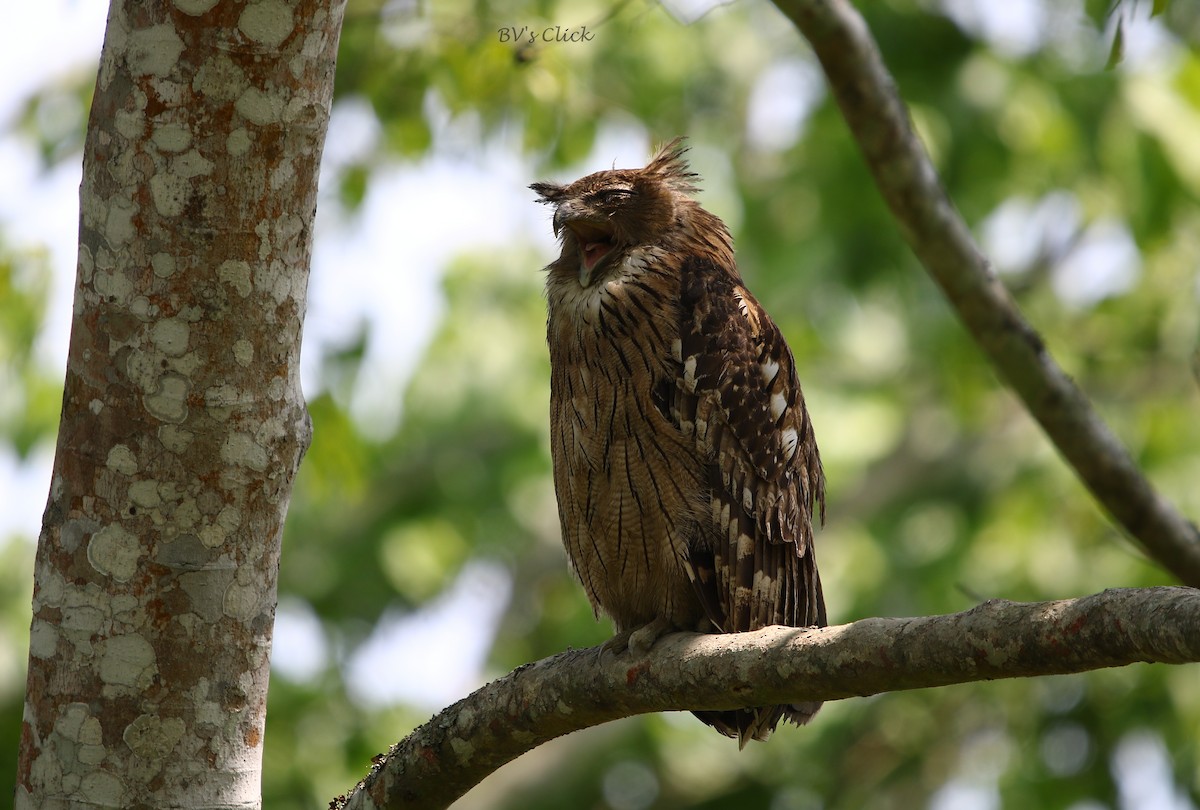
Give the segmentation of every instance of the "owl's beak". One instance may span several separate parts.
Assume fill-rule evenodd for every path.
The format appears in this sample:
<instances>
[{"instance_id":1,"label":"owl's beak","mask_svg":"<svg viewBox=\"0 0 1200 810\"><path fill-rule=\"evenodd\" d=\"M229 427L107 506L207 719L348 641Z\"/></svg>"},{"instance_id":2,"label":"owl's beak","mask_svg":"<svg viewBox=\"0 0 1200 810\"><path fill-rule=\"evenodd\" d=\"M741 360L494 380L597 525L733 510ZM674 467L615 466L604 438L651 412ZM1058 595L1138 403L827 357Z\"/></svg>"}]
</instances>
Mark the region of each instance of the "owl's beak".
<instances>
[{"instance_id":1,"label":"owl's beak","mask_svg":"<svg viewBox=\"0 0 1200 810\"><path fill-rule=\"evenodd\" d=\"M578 245L580 262L579 271L579 279L581 286L588 287L593 281L594 272L612 252L614 247L612 231L607 225L582 219L565 219L561 224L570 229Z\"/></svg>"}]
</instances>

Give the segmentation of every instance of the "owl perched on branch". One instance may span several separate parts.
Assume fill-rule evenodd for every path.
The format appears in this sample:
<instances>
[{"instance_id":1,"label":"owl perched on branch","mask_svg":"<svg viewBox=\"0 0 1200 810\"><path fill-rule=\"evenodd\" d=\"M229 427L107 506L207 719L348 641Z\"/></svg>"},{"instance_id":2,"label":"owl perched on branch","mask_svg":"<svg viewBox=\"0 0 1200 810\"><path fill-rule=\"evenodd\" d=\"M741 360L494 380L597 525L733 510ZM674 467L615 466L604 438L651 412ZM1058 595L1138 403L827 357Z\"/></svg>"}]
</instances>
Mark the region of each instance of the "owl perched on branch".
<instances>
[{"instance_id":1,"label":"owl perched on branch","mask_svg":"<svg viewBox=\"0 0 1200 810\"><path fill-rule=\"evenodd\" d=\"M609 648L645 653L658 637L669 631L742 632L770 625L825 626L826 614L814 553L812 519L816 503L824 510L824 479L818 450L790 350L776 325L746 288L735 265L731 236L722 221L692 200L697 177L685 164L682 139L675 139L641 169L600 171L566 185L532 184L541 201L554 207L553 228L562 243L561 256L547 267L548 335L551 363L551 447L562 534L570 562L596 610L610 616L618 631ZM741 710L696 712L701 720L741 743L769 736L781 718L807 723L820 704L802 704Z\"/></svg>"}]
</instances>

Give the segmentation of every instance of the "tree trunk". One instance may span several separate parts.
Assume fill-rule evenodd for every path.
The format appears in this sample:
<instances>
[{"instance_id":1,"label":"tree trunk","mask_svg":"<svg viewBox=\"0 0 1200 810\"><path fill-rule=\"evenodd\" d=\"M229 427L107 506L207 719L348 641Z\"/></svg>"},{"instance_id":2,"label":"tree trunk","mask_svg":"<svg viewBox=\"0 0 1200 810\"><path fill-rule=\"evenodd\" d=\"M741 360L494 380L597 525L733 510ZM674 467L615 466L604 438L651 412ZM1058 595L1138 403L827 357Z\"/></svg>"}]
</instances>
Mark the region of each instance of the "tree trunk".
<instances>
[{"instance_id":1,"label":"tree trunk","mask_svg":"<svg viewBox=\"0 0 1200 810\"><path fill-rule=\"evenodd\" d=\"M17 808L114 807L257 807L280 539L293 479L311 433L297 375L319 164L329 113L343 0L265 0L251 4L177 0L170 4L112 0L85 149L77 285L61 422L51 488L37 551L27 694L16 791Z\"/></svg>"}]
</instances>

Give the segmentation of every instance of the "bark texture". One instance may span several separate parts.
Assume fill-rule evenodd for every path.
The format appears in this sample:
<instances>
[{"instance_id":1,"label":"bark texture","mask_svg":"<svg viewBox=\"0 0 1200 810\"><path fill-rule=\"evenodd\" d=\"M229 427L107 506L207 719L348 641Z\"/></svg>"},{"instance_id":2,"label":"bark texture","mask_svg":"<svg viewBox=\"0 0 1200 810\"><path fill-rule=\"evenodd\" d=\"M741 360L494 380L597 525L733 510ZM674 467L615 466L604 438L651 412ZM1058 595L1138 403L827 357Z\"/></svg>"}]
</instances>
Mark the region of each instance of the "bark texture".
<instances>
[{"instance_id":1,"label":"bark texture","mask_svg":"<svg viewBox=\"0 0 1200 810\"><path fill-rule=\"evenodd\" d=\"M342 0L237 3L112 1L84 155L77 282L61 424L53 475L36 561L29 671L16 796L17 808L132 807L258 807L269 658L282 525L295 473L311 433L299 383L298 368L319 160L327 128Z\"/></svg>"},{"instance_id":2,"label":"bark texture","mask_svg":"<svg viewBox=\"0 0 1200 810\"><path fill-rule=\"evenodd\" d=\"M722 710L779 703L822 701L982 680L1072 673L1139 662L1179 664L1200 661L1200 590L1165 588L1112 590L1079 599L1025 604L993 600L960 614L915 618L872 618L837 627L800 629L776 626L749 633L717 635L677 634L662 639L645 657L615 656L599 647L566 652L520 668L449 707L397 744L349 796L334 801L335 808L444 808L501 765L555 737L620 718L648 712L679 710Z\"/></svg>"},{"instance_id":3,"label":"bark texture","mask_svg":"<svg viewBox=\"0 0 1200 810\"><path fill-rule=\"evenodd\" d=\"M824 70L832 92L880 190L910 246L945 295L994 367L1013 389L1094 497L1154 559L1184 583L1200 587L1200 531L1152 487L1128 452L1080 390L1056 362L976 246L969 229L943 189L928 154L912 128L906 108L863 20L848 0L774 0L810 42Z\"/></svg>"}]
</instances>

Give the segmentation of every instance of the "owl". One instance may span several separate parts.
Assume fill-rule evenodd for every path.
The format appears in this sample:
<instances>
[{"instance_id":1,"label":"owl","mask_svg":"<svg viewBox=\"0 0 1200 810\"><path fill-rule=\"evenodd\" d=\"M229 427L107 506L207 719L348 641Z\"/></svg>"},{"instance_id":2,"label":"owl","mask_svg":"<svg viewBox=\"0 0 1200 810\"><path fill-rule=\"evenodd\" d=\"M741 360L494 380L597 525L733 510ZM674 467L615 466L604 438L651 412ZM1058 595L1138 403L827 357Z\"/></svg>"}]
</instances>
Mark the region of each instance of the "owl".
<instances>
[{"instance_id":1,"label":"owl","mask_svg":"<svg viewBox=\"0 0 1200 810\"><path fill-rule=\"evenodd\" d=\"M744 284L736 266L731 236L724 223L693 200L697 177L687 166L682 138L664 146L644 169L598 171L568 185L534 183L539 201L553 207L553 228L562 245L561 255L546 268L547 333L551 365L550 422L554 480L563 540L569 561L598 615L610 616L617 633L608 648L642 654L664 633L680 630L720 633L750 631L770 625L823 626L828 622L812 543L814 507L824 516L824 479L819 453L790 350L778 328ZM819 702L727 711L695 712L702 721L740 742L767 739L782 717L799 724L812 719Z\"/></svg>"}]
</instances>

